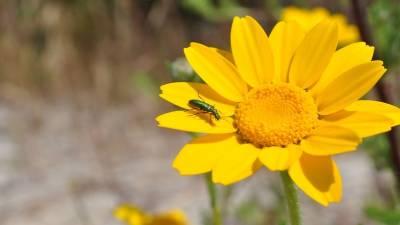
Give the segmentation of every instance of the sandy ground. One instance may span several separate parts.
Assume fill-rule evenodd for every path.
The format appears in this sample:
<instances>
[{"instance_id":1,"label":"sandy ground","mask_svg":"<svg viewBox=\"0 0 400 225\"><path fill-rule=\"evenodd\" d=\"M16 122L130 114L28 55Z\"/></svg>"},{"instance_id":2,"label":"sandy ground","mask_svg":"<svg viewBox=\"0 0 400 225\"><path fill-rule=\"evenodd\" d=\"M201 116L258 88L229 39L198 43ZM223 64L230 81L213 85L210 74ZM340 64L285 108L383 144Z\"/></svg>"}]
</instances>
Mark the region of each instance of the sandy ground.
<instances>
[{"instance_id":1,"label":"sandy ground","mask_svg":"<svg viewBox=\"0 0 400 225\"><path fill-rule=\"evenodd\" d=\"M185 134L158 128L154 121L154 116L163 111L150 102L159 101L155 99L145 99L132 104L110 108L78 107L63 103L58 104L8 105L0 107L0 225L114 225L121 224L112 217L111 211L118 203L131 202L155 212L175 208L182 208L188 215L192 225L201 225L202 214L207 209L208 201L202 177L182 177L169 166L179 149L189 138ZM371 161L364 153L358 152L337 157L344 180L344 199L342 203L328 208L320 207L306 197L302 196L304 224L326 225L341 224L356 224L362 221L362 207L365 202L372 201L376 195L376 174ZM233 205L252 197L259 198L265 208L273 208L279 200L270 188L279 182L277 175L262 169L257 175L237 185L232 200ZM227 225L235 224L231 218Z\"/></svg>"}]
</instances>

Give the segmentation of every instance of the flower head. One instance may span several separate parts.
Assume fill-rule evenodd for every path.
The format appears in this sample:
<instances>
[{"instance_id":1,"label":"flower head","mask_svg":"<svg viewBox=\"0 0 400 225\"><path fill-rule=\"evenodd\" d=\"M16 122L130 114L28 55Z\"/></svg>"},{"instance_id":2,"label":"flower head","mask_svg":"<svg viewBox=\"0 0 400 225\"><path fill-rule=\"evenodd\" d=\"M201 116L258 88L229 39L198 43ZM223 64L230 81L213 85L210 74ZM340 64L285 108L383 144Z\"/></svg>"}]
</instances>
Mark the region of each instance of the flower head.
<instances>
[{"instance_id":1,"label":"flower head","mask_svg":"<svg viewBox=\"0 0 400 225\"><path fill-rule=\"evenodd\" d=\"M340 201L342 193L341 177L337 166L331 156L355 150L362 138L388 131L394 126L400 124L400 108L381 102L359 99L371 89L386 71L381 61L371 61L374 48L360 42L352 44L337 50L338 36L338 27L333 21L321 21L307 32L294 21L279 22L273 29L269 37L258 23L251 17L237 18L233 21L231 33L231 45L232 53L195 43L183 50L190 64L206 84L185 82L170 83L162 86L160 97L184 109L160 115L157 119L159 126L191 132L206 133L206 135L195 139L185 145L176 158L173 165L182 175L194 175L212 171L213 182L227 185L241 180L252 175L264 165L272 171L288 171L291 178L307 195L323 205ZM205 104L196 108L188 103L195 98ZM220 119L216 118L214 110L218 112Z\"/></svg>"},{"instance_id":2,"label":"flower head","mask_svg":"<svg viewBox=\"0 0 400 225\"><path fill-rule=\"evenodd\" d=\"M124 204L117 207L114 211L114 216L121 221L126 223L128 225L188 225L185 215L182 211L178 210L172 210L168 212L160 214L150 214L146 213L139 208L135 206L128 204Z\"/></svg>"},{"instance_id":3,"label":"flower head","mask_svg":"<svg viewBox=\"0 0 400 225\"><path fill-rule=\"evenodd\" d=\"M332 14L327 10L325 8L319 7L312 9L307 9L299 8L292 6L288 6L283 9L282 14L282 20L287 21L293 20L299 23L302 28L306 30L309 30L321 21L325 19L329 19L336 22L338 26L339 44L343 45L344 44L352 43L360 40L359 33L357 27L353 25L348 23L347 19L344 15L340 14Z\"/></svg>"}]
</instances>

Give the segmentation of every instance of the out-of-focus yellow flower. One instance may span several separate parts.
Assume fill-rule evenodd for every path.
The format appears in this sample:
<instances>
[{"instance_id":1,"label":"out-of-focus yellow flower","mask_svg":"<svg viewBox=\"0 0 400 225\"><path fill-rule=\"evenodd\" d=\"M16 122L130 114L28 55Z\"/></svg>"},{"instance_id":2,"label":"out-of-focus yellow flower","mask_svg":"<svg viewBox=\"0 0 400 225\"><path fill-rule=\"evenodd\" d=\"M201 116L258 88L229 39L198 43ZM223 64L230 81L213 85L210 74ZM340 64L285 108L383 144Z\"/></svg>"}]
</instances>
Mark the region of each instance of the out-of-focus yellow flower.
<instances>
[{"instance_id":1,"label":"out-of-focus yellow flower","mask_svg":"<svg viewBox=\"0 0 400 225\"><path fill-rule=\"evenodd\" d=\"M153 218L151 225L188 225L187 220L185 214L180 210L176 209L165 213L156 215Z\"/></svg>"},{"instance_id":2,"label":"out-of-focus yellow flower","mask_svg":"<svg viewBox=\"0 0 400 225\"><path fill-rule=\"evenodd\" d=\"M138 207L127 204L123 204L118 207L114 210L114 216L121 221L122 221L129 225L148 225L151 220L151 216L147 214L140 209Z\"/></svg>"},{"instance_id":3,"label":"out-of-focus yellow flower","mask_svg":"<svg viewBox=\"0 0 400 225\"><path fill-rule=\"evenodd\" d=\"M327 10L325 8L319 7L312 9L305 9L292 6L288 6L282 10L282 20L287 21L293 20L300 24L302 28L308 31L309 30L324 19L328 19L333 21L337 23L338 27L339 45L349 44L360 40L358 28L354 25L348 23L347 19L344 15L340 14L332 14Z\"/></svg>"},{"instance_id":4,"label":"out-of-focus yellow flower","mask_svg":"<svg viewBox=\"0 0 400 225\"><path fill-rule=\"evenodd\" d=\"M114 216L121 221L129 225L188 225L187 220L185 215L182 211L177 209L171 210L167 212L159 214L150 214L146 213L138 207L128 204L124 204L117 207L114 211Z\"/></svg>"},{"instance_id":5,"label":"out-of-focus yellow flower","mask_svg":"<svg viewBox=\"0 0 400 225\"><path fill-rule=\"evenodd\" d=\"M359 100L373 87L386 71L381 60L372 61L374 48L361 42L354 43L337 50L338 36L338 28L334 21L326 20L319 23L308 31L304 31L295 21L279 22L268 36L256 20L248 16L243 18L234 18L231 31L231 53L197 43L193 43L183 50L189 63L205 83L179 82L166 84L161 87L160 97L183 109L160 115L156 119L161 127L206 134L193 140L184 146L172 164L183 175L192 175L212 172L213 182L227 185L244 179L254 174L263 165L273 171L288 171L291 178L301 190L313 199L323 205L340 201L342 194L342 183L339 170L332 156L355 150L363 138L385 132L400 124L400 108L379 101Z\"/></svg>"},{"instance_id":6,"label":"out-of-focus yellow flower","mask_svg":"<svg viewBox=\"0 0 400 225\"><path fill-rule=\"evenodd\" d=\"M114 211L114 217L128 225L188 225L185 214L181 210L175 209L165 213L157 214L150 214L146 213L138 207L128 204L124 204L117 207Z\"/></svg>"}]
</instances>

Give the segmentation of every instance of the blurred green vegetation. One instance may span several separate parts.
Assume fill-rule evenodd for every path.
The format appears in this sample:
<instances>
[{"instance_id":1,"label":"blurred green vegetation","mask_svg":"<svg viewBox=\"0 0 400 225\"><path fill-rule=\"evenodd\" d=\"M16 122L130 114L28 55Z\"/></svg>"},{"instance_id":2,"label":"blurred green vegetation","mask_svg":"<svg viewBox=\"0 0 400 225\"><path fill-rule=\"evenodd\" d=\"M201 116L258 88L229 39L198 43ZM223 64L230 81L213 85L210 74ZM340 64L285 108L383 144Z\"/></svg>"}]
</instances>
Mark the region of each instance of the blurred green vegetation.
<instances>
[{"instance_id":1,"label":"blurred green vegetation","mask_svg":"<svg viewBox=\"0 0 400 225\"><path fill-rule=\"evenodd\" d=\"M379 51L380 55L384 61L386 66L393 68L394 67L399 66L400 60L400 34L399 30L400 26L400 4L398 1L388 0L373 1L375 2L369 7L369 11L370 21L373 26L373 34L376 40L377 47Z\"/></svg>"},{"instance_id":2,"label":"blurred green vegetation","mask_svg":"<svg viewBox=\"0 0 400 225\"><path fill-rule=\"evenodd\" d=\"M361 149L365 149L371 157L375 163L378 169L391 168L392 168L392 164L390 154L390 148L387 137L384 133L380 135L374 136L366 139L363 141Z\"/></svg>"},{"instance_id":3,"label":"blurred green vegetation","mask_svg":"<svg viewBox=\"0 0 400 225\"><path fill-rule=\"evenodd\" d=\"M196 14L202 17L208 21L215 22L219 21L228 20L235 16L242 16L248 14L249 10L239 4L237 0L220 0L218 3L220 4L215 4L215 1L211 0L204 0L200 1L196 0L181 0L180 3L183 8Z\"/></svg>"},{"instance_id":4,"label":"blurred green vegetation","mask_svg":"<svg viewBox=\"0 0 400 225\"><path fill-rule=\"evenodd\" d=\"M249 224L260 225L264 223L266 214L265 211L262 206L258 199L254 198L253 199L249 199L243 202L239 205L237 207L234 213L235 217L244 224Z\"/></svg>"},{"instance_id":5,"label":"blurred green vegetation","mask_svg":"<svg viewBox=\"0 0 400 225\"><path fill-rule=\"evenodd\" d=\"M159 84L155 79L151 77L151 75L146 72L140 72L140 71L132 75L132 77L133 87L140 91L146 95L149 96L154 97L158 96L159 88Z\"/></svg>"},{"instance_id":6,"label":"blurred green vegetation","mask_svg":"<svg viewBox=\"0 0 400 225\"><path fill-rule=\"evenodd\" d=\"M384 225L399 225L400 223L400 209L398 208L383 208L374 206L370 206L365 209L365 212L368 217L374 221Z\"/></svg>"}]
</instances>

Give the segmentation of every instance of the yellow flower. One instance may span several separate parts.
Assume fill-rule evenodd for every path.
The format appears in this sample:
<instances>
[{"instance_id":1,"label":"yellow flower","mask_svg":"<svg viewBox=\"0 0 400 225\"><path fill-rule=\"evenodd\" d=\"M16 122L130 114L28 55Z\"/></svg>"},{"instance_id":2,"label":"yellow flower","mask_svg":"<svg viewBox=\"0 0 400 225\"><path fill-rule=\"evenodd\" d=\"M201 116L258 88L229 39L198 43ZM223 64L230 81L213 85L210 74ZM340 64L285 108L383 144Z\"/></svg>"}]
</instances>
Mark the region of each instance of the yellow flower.
<instances>
[{"instance_id":1,"label":"yellow flower","mask_svg":"<svg viewBox=\"0 0 400 225\"><path fill-rule=\"evenodd\" d=\"M185 214L181 211L176 209L165 213L151 215L144 212L142 210L135 206L127 204L123 204L118 207L114 210L114 216L121 221L129 225L188 225L187 220Z\"/></svg>"},{"instance_id":2,"label":"yellow flower","mask_svg":"<svg viewBox=\"0 0 400 225\"><path fill-rule=\"evenodd\" d=\"M323 205L340 201L342 193L342 186L339 171L331 156L356 149L362 138L388 131L393 126L400 124L400 108L381 102L366 100L358 100L372 88L385 72L382 61L371 61L374 48L360 42L352 44L337 50L338 30L334 22L322 21L306 33L295 21L280 22L274 27L269 37L254 19L248 16L243 18L234 18L231 33L231 53L195 43L183 50L190 64L206 84L182 82L172 83L161 86L161 98L184 109L160 115L156 119L161 127L208 134L192 141L184 146L173 163L173 167L177 169L181 175L194 175L212 171L213 182L226 185L239 181L252 175L263 165L273 171L288 171L291 178L307 195ZM216 116L210 113L203 113L188 103L194 98L214 107L221 117L218 121Z\"/></svg>"},{"instance_id":3,"label":"yellow flower","mask_svg":"<svg viewBox=\"0 0 400 225\"><path fill-rule=\"evenodd\" d=\"M357 27L348 23L347 19L344 15L340 14L330 14L330 12L324 8L320 7L312 9L311 10L307 9L298 8L293 6L290 6L283 9L282 14L282 20L287 21L293 20L300 24L302 28L308 31L309 30L322 20L327 19L331 20L337 23L338 27L339 37L339 44L342 45L355 42L360 40L359 33Z\"/></svg>"}]
</instances>

